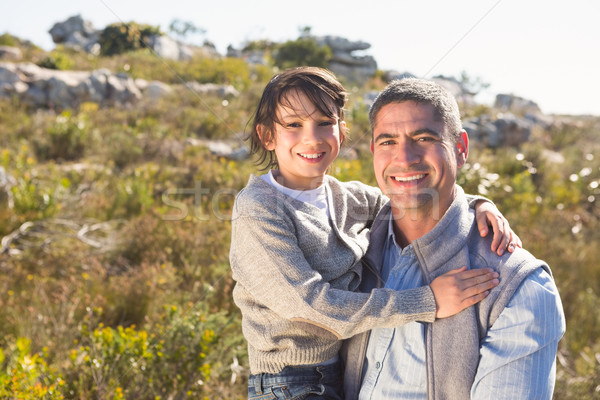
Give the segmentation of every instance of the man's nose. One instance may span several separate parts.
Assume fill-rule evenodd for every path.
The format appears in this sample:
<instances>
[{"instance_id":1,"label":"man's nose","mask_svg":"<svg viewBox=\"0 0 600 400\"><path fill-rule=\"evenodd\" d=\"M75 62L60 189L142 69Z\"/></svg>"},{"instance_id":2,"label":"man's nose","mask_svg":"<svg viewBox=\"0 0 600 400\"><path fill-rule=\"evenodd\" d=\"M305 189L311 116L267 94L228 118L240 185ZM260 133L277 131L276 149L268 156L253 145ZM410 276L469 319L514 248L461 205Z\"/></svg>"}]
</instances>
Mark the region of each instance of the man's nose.
<instances>
[{"instance_id":1,"label":"man's nose","mask_svg":"<svg viewBox=\"0 0 600 400\"><path fill-rule=\"evenodd\" d=\"M410 141L401 141L396 147L394 155L394 162L399 165L407 167L420 162L421 156L418 148Z\"/></svg>"}]
</instances>

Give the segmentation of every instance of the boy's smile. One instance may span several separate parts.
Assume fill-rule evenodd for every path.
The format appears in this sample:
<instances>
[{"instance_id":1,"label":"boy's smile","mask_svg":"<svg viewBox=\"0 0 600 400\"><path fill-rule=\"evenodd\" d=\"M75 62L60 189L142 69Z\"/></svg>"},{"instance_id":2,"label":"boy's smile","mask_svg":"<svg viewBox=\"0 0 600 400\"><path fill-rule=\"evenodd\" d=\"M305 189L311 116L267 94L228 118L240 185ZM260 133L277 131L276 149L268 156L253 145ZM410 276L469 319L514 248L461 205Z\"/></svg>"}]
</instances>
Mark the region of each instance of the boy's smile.
<instances>
[{"instance_id":1,"label":"boy's smile","mask_svg":"<svg viewBox=\"0 0 600 400\"><path fill-rule=\"evenodd\" d=\"M338 155L345 125L345 121L339 121L338 117L330 117L323 114L313 105L305 94L301 92L292 92L287 95L287 105L280 105L277 110L278 118L282 123L275 125L274 141L267 144L266 148L275 152L279 168L278 181L283 185L290 188L300 190L313 189L321 185L327 170Z\"/></svg>"}]
</instances>

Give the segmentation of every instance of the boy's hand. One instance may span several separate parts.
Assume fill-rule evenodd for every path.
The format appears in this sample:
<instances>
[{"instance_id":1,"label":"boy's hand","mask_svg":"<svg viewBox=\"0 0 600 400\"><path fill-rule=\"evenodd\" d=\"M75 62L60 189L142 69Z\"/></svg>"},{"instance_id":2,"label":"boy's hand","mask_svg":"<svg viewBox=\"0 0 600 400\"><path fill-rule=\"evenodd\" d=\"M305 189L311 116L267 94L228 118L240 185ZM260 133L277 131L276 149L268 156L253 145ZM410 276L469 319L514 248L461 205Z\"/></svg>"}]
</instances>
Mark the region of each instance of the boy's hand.
<instances>
[{"instance_id":1,"label":"boy's hand","mask_svg":"<svg viewBox=\"0 0 600 400\"><path fill-rule=\"evenodd\" d=\"M484 237L489 233L488 225L491 225L493 230L493 238L491 248L492 251L497 252L498 255L502 255L507 248L509 252L513 252L516 247L522 247L522 242L515 232L510 228L508 220L502 215L495 205L487 201L480 200L476 202L475 209L477 225L481 236Z\"/></svg>"},{"instance_id":2,"label":"boy's hand","mask_svg":"<svg viewBox=\"0 0 600 400\"><path fill-rule=\"evenodd\" d=\"M467 270L465 266L451 271L434 279L430 286L434 294L437 309L436 318L445 318L454 315L468 307L482 300L490 293L488 291L499 284L498 273L489 268Z\"/></svg>"}]
</instances>

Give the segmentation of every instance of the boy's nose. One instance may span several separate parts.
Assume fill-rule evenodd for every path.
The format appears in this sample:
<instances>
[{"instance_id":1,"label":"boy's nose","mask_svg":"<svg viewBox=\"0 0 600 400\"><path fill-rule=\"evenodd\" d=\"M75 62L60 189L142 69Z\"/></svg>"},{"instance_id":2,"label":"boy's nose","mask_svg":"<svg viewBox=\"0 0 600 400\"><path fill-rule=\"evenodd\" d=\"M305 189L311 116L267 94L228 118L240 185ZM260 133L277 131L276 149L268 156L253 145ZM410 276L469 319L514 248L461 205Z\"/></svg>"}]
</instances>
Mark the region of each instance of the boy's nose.
<instances>
[{"instance_id":1,"label":"boy's nose","mask_svg":"<svg viewBox=\"0 0 600 400\"><path fill-rule=\"evenodd\" d=\"M308 126L304 129L303 136L303 142L306 143L320 143L322 142L322 138L319 132L318 127Z\"/></svg>"}]
</instances>

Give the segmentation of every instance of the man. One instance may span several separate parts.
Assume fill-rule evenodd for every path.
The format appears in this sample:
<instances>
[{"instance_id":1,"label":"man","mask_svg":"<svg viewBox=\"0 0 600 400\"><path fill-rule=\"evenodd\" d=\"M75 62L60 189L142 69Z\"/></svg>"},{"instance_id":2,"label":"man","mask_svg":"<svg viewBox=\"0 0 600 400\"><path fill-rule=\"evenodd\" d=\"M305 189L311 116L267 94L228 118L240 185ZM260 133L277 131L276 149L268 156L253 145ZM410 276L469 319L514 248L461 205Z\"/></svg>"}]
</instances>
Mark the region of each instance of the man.
<instances>
[{"instance_id":1,"label":"man","mask_svg":"<svg viewBox=\"0 0 600 400\"><path fill-rule=\"evenodd\" d=\"M418 79L405 79L393 82L380 93L370 111L375 174L380 188L391 200L375 220L371 231L370 246L365 258L368 273L363 277L362 290L366 291L379 286L400 290L428 284L437 276L462 265L472 268L491 267L500 273L500 284L480 303L452 317L427 324L415 322L393 329L377 329L349 340L346 344L345 394L347 399L550 399L554 388L556 347L565 330L565 320L559 296L548 266L521 248L499 257L490 250L490 238L483 238L476 232L473 214L469 208L463 191L456 183L457 170L466 162L469 148L468 135L462 128L456 100L440 86L432 82Z\"/></svg>"}]
</instances>

